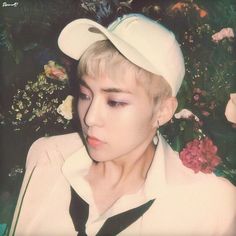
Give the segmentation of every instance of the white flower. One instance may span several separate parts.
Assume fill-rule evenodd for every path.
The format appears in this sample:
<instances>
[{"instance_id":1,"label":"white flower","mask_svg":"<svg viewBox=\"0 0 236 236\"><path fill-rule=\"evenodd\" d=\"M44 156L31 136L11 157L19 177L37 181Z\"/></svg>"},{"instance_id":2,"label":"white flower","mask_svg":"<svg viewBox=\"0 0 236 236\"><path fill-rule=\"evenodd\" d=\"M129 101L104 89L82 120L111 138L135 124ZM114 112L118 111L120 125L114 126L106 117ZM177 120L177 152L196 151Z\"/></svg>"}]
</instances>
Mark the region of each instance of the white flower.
<instances>
[{"instance_id":1,"label":"white flower","mask_svg":"<svg viewBox=\"0 0 236 236\"><path fill-rule=\"evenodd\" d=\"M228 121L236 124L236 93L232 93L231 95L230 93L230 99L227 104L226 107L225 111L225 115Z\"/></svg>"},{"instance_id":2,"label":"white flower","mask_svg":"<svg viewBox=\"0 0 236 236\"><path fill-rule=\"evenodd\" d=\"M232 28L224 28L222 29L218 32L213 35L212 34L212 39L214 42L218 42L225 38L234 38L234 33Z\"/></svg>"},{"instance_id":3,"label":"white flower","mask_svg":"<svg viewBox=\"0 0 236 236\"><path fill-rule=\"evenodd\" d=\"M175 118L178 119L182 119L180 118L186 119L190 119L188 118L195 117L193 118L197 121L199 121L199 118L190 111L191 110L186 109L182 109L181 111L175 114Z\"/></svg>"},{"instance_id":4,"label":"white flower","mask_svg":"<svg viewBox=\"0 0 236 236\"><path fill-rule=\"evenodd\" d=\"M70 120L71 120L73 116L72 112L72 108L73 96L69 95L68 95L64 101L59 106L57 109L57 112L65 118L65 119Z\"/></svg>"}]
</instances>

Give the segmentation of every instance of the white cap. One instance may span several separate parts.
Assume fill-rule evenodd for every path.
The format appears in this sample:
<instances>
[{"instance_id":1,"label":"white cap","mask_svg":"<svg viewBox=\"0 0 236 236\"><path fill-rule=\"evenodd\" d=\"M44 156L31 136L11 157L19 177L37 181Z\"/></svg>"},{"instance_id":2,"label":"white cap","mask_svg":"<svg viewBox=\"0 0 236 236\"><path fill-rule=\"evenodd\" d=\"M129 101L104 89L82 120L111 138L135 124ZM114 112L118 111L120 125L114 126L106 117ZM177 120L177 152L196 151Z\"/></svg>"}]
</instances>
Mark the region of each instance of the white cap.
<instances>
[{"instance_id":1,"label":"white cap","mask_svg":"<svg viewBox=\"0 0 236 236\"><path fill-rule=\"evenodd\" d=\"M184 59L179 45L173 33L157 22L150 19L139 14L128 14L116 20L106 28L99 24L89 19L81 19L75 20L68 24L62 31L58 40L58 45L62 52L74 59L79 60L82 55L87 49L91 45L96 42L102 40L109 40L117 49L120 53L130 61L140 67L148 71L161 76L169 83L172 89L172 95L175 96L180 88L185 72Z\"/></svg>"}]
</instances>

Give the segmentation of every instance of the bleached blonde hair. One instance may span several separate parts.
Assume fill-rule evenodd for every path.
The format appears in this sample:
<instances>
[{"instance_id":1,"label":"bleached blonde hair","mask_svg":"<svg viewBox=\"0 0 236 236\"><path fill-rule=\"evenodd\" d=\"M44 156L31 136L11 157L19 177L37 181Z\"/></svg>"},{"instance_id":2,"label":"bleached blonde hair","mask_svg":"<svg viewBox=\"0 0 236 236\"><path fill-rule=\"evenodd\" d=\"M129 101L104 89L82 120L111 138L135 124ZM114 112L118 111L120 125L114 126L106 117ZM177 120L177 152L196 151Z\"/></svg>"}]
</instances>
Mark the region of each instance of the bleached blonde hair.
<instances>
[{"instance_id":1,"label":"bleached blonde hair","mask_svg":"<svg viewBox=\"0 0 236 236\"><path fill-rule=\"evenodd\" d=\"M169 97L171 97L172 91L171 87L168 83L162 76L156 75L143 69L136 65L131 62L122 55L113 45L110 41L106 40L102 40L95 43L90 46L85 52L82 56L79 62L78 69L78 75L80 79L84 75L88 75L95 78L102 75L106 74L109 78L117 80L121 80L123 78L122 71L129 70L134 73L136 80L139 85L143 86L147 93L153 100L154 104L158 104Z\"/></svg>"}]
</instances>

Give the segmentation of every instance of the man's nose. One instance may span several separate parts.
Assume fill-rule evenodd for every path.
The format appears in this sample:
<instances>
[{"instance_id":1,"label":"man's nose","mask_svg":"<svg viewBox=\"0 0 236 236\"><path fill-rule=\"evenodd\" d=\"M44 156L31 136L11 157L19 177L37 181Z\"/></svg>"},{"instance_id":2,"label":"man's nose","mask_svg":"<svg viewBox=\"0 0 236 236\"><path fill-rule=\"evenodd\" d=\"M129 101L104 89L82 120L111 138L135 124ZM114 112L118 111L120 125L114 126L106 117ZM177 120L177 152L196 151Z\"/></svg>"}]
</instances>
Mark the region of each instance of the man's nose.
<instances>
[{"instance_id":1,"label":"man's nose","mask_svg":"<svg viewBox=\"0 0 236 236\"><path fill-rule=\"evenodd\" d=\"M103 122L103 108L100 100L98 99L93 99L91 102L90 106L89 106L85 116L85 123L88 127L95 126L101 126Z\"/></svg>"}]
</instances>

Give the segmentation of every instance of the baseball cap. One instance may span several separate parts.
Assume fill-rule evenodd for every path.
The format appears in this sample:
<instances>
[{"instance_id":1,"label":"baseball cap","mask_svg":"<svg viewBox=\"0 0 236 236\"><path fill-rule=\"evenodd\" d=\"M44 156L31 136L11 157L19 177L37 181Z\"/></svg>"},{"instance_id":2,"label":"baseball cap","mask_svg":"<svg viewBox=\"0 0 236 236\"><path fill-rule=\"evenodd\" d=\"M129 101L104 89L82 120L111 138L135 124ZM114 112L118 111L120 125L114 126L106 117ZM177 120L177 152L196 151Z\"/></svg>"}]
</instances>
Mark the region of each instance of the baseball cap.
<instances>
[{"instance_id":1,"label":"baseball cap","mask_svg":"<svg viewBox=\"0 0 236 236\"><path fill-rule=\"evenodd\" d=\"M89 46L98 41L105 40L109 40L123 56L136 65L148 71L161 76L169 83L172 89L172 95L175 96L180 88L185 72L184 59L179 45L173 33L159 23L140 14L129 14L118 18L106 28L96 22L89 19L77 19L66 25L60 34L58 40L59 47L63 53L74 59L79 60L80 58Z\"/></svg>"}]
</instances>

